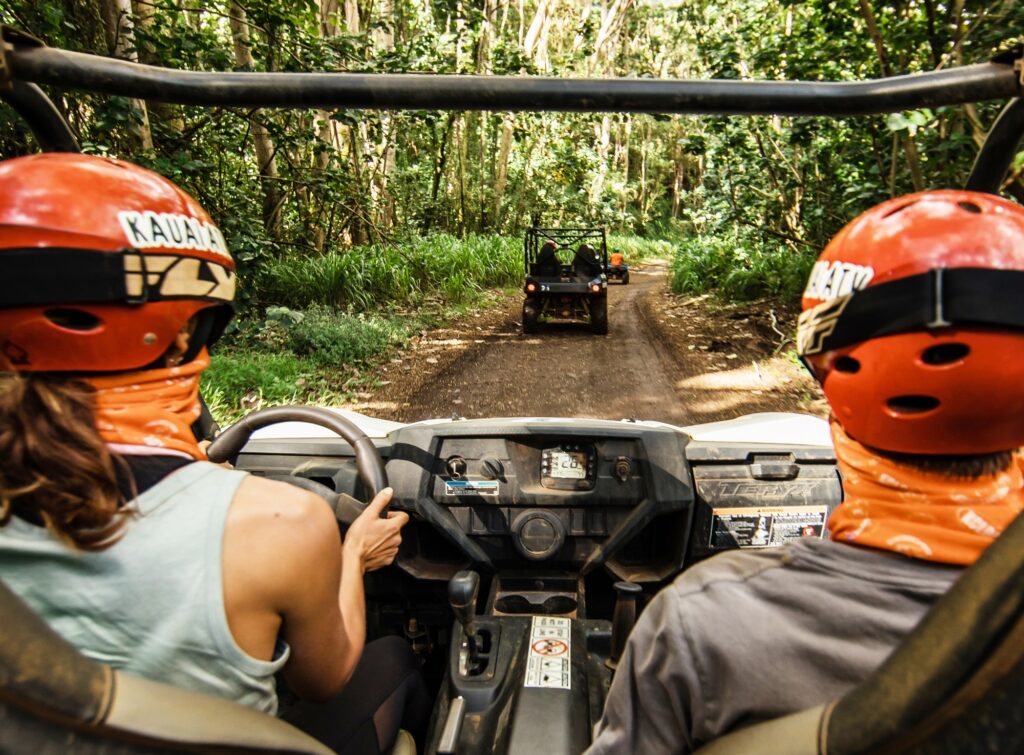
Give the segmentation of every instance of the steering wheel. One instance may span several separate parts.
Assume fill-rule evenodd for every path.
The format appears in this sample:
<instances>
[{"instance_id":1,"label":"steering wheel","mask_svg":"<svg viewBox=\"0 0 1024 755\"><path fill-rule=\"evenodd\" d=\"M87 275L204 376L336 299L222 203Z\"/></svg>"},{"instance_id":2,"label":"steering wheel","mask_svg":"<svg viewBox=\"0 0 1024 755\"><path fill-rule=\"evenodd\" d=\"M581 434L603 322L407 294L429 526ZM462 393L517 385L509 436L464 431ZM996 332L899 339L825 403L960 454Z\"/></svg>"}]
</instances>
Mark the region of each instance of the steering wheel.
<instances>
[{"instance_id":1,"label":"steering wheel","mask_svg":"<svg viewBox=\"0 0 1024 755\"><path fill-rule=\"evenodd\" d=\"M275 424L292 421L317 425L332 430L347 442L354 450L359 478L372 497L388 485L385 465L376 447L366 434L350 420L345 417L321 408L304 406L282 406L257 410L225 430L212 443L206 451L210 461L235 463L240 452L256 430ZM344 493L340 494L313 480L292 475L273 476L319 495L332 506L339 520L348 525L367 505ZM385 508L381 517L388 516Z\"/></svg>"}]
</instances>

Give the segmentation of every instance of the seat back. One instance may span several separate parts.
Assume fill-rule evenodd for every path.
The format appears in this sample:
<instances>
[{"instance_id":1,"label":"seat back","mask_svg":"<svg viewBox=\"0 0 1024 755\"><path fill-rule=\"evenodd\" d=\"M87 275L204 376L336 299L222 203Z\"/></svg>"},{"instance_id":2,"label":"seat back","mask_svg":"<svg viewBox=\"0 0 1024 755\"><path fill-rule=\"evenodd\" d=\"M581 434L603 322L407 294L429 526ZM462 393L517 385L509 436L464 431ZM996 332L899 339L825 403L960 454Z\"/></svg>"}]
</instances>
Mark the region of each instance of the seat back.
<instances>
[{"instance_id":1,"label":"seat back","mask_svg":"<svg viewBox=\"0 0 1024 755\"><path fill-rule=\"evenodd\" d=\"M34 614L7 586L0 582L0 612L2 631L0 657L0 752L141 753L180 751L250 753L282 752L323 755L331 750L281 720L222 698L183 690L116 671L87 659Z\"/></svg>"},{"instance_id":2,"label":"seat back","mask_svg":"<svg viewBox=\"0 0 1024 755\"><path fill-rule=\"evenodd\" d=\"M871 677L830 707L823 731L823 751L831 753L888 752L1024 752L1024 517L1019 517L935 606L910 636Z\"/></svg>"},{"instance_id":3,"label":"seat back","mask_svg":"<svg viewBox=\"0 0 1024 755\"><path fill-rule=\"evenodd\" d=\"M586 244L581 244L575 253L572 269L575 276L589 280L598 276L602 272L600 263L593 248Z\"/></svg>"},{"instance_id":4,"label":"seat back","mask_svg":"<svg viewBox=\"0 0 1024 755\"><path fill-rule=\"evenodd\" d=\"M551 241L546 241L542 246L537 255L536 261L531 266L531 274L540 277L558 277L560 273L560 264L557 256L555 243Z\"/></svg>"},{"instance_id":5,"label":"seat back","mask_svg":"<svg viewBox=\"0 0 1024 755\"><path fill-rule=\"evenodd\" d=\"M735 755L752 752L765 752L764 743L783 743L791 755L851 755L863 753L965 754L969 753L1024 753L1024 519L1020 516L933 607L918 626L875 673L836 702L743 729L718 739L699 751L700 755Z\"/></svg>"}]
</instances>

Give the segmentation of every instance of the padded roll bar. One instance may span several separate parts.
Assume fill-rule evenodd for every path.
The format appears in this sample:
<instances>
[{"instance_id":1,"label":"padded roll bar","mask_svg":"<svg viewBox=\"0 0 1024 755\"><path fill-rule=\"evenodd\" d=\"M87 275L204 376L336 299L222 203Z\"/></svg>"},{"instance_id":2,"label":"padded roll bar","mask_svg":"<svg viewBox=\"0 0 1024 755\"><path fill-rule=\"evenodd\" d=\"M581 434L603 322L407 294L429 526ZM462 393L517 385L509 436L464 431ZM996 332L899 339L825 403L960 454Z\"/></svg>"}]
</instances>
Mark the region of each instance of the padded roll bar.
<instances>
[{"instance_id":1,"label":"padded roll bar","mask_svg":"<svg viewBox=\"0 0 1024 755\"><path fill-rule=\"evenodd\" d=\"M37 85L14 80L7 89L0 87L0 98L14 109L31 130L43 152L80 152L80 147L70 128L53 103Z\"/></svg>"},{"instance_id":2,"label":"padded roll bar","mask_svg":"<svg viewBox=\"0 0 1024 755\"><path fill-rule=\"evenodd\" d=\"M997 194L1024 131L1024 50L1019 45L988 62L946 70L855 82L624 79L569 79L514 76L476 76L413 74L201 72L174 70L46 47L41 41L10 27L0 27L0 98L9 103L29 125L44 151L79 151L74 135L38 84L179 104L248 107L304 107L409 110L439 109L458 110L606 112L743 115L850 116L1014 98L996 122L972 169L967 188Z\"/></svg>"},{"instance_id":3,"label":"padded roll bar","mask_svg":"<svg viewBox=\"0 0 1024 755\"><path fill-rule=\"evenodd\" d=\"M5 29L5 61L10 77L29 82L168 103L238 107L300 107L414 110L435 109L513 111L630 112L686 114L852 116L1011 98L1021 94L1021 80L1012 62L992 62L939 71L857 82L796 82L723 80L676 80L625 78L587 79L499 76L408 74L202 72L180 71L47 47L26 36Z\"/></svg>"},{"instance_id":4,"label":"padded roll bar","mask_svg":"<svg viewBox=\"0 0 1024 755\"><path fill-rule=\"evenodd\" d=\"M998 194L1001 186L1011 166L1019 145L1024 135L1024 99L1014 98L1002 111L990 130L981 149L976 158L965 188L969 190Z\"/></svg>"}]
</instances>

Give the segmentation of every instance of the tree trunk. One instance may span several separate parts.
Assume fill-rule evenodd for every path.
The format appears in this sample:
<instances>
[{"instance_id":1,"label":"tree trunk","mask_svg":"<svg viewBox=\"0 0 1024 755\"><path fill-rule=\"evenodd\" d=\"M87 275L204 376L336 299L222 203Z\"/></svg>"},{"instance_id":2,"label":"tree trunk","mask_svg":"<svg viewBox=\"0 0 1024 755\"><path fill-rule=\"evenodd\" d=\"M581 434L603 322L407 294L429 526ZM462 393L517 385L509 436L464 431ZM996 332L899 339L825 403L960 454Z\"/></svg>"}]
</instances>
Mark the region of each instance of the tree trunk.
<instances>
[{"instance_id":1,"label":"tree trunk","mask_svg":"<svg viewBox=\"0 0 1024 755\"><path fill-rule=\"evenodd\" d=\"M185 129L185 125L180 106L157 102L146 102L145 105L153 119L160 123L165 131L170 133L175 139L181 136ZM146 32L151 33L155 16L156 8L153 0L133 0L132 4L138 28ZM139 61L149 65L159 65L163 62L158 58L151 44L143 42L138 45ZM192 15L199 16L198 12Z\"/></svg>"},{"instance_id":2,"label":"tree trunk","mask_svg":"<svg viewBox=\"0 0 1024 755\"><path fill-rule=\"evenodd\" d=\"M329 166L332 154L339 149L340 140L337 131L337 123L330 118L332 112L325 110L315 110L318 137L324 146L317 152L316 161L316 168L322 174ZM338 31L338 14L341 9L338 0L319 0L319 31L321 39L328 40L334 38ZM318 225L314 232L314 244L321 252L325 241L322 228Z\"/></svg>"},{"instance_id":3,"label":"tree trunk","mask_svg":"<svg viewBox=\"0 0 1024 755\"><path fill-rule=\"evenodd\" d=\"M439 143L436 148L437 157L434 163L430 203L426 213L424 225L424 232L429 232L437 218L440 187L446 170L448 155L448 147L456 116L456 112L449 112L443 133Z\"/></svg>"},{"instance_id":4,"label":"tree trunk","mask_svg":"<svg viewBox=\"0 0 1024 755\"><path fill-rule=\"evenodd\" d=\"M547 31L550 21L550 14L557 0L539 0L536 10L523 39L522 45L525 56L534 60L538 67L542 69L546 67L547 57Z\"/></svg>"},{"instance_id":5,"label":"tree trunk","mask_svg":"<svg viewBox=\"0 0 1024 755\"><path fill-rule=\"evenodd\" d=\"M468 215L466 197L466 164L468 157L467 151L468 147L467 122L465 115L458 118L454 134L455 136L458 158L458 180L460 213L459 230L461 236L466 233Z\"/></svg>"},{"instance_id":6,"label":"tree trunk","mask_svg":"<svg viewBox=\"0 0 1024 755\"><path fill-rule=\"evenodd\" d=\"M671 203L671 218L674 220L678 219L681 202L681 197L685 174L685 156L677 154L674 163L674 168Z\"/></svg>"},{"instance_id":7,"label":"tree trunk","mask_svg":"<svg viewBox=\"0 0 1024 755\"><path fill-rule=\"evenodd\" d=\"M880 33L869 0L859 0L859 6L870 37L873 43L883 76L887 77L892 76L892 72ZM918 192L923 191L925 187L916 145L912 135L907 132L901 135L902 144L910 171L914 190Z\"/></svg>"},{"instance_id":8,"label":"tree trunk","mask_svg":"<svg viewBox=\"0 0 1024 755\"><path fill-rule=\"evenodd\" d=\"M597 204L603 191L608 169L608 157L610 144L611 126L611 115L605 114L599 124L595 124L596 148L598 159L598 163L595 175L590 188L589 199L591 204Z\"/></svg>"},{"instance_id":9,"label":"tree trunk","mask_svg":"<svg viewBox=\"0 0 1024 755\"><path fill-rule=\"evenodd\" d=\"M630 155L632 128L632 116L627 114L623 130L623 186L628 188L627 189L623 191L622 207L623 217L626 213L628 208L628 189L630 171Z\"/></svg>"},{"instance_id":10,"label":"tree trunk","mask_svg":"<svg viewBox=\"0 0 1024 755\"><path fill-rule=\"evenodd\" d=\"M501 227L501 208L503 196L507 185L508 167L514 135L515 118L513 113L506 113L503 119L499 150L495 173L493 214L496 226Z\"/></svg>"},{"instance_id":11,"label":"tree trunk","mask_svg":"<svg viewBox=\"0 0 1024 755\"><path fill-rule=\"evenodd\" d=\"M277 184L279 177L275 156L275 149L269 132L265 126L257 120L260 111L256 110L252 113L251 128L255 155L263 193L263 209L262 214L264 227L268 235L275 240L279 240L281 235L281 221L282 199ZM245 10L236 0L229 0L229 20L236 68L244 70L253 70L255 62L251 51L249 27Z\"/></svg>"},{"instance_id":12,"label":"tree trunk","mask_svg":"<svg viewBox=\"0 0 1024 755\"><path fill-rule=\"evenodd\" d=\"M360 22L359 8L357 0L345 0L344 4L346 27L349 34L359 34Z\"/></svg>"},{"instance_id":13,"label":"tree trunk","mask_svg":"<svg viewBox=\"0 0 1024 755\"><path fill-rule=\"evenodd\" d=\"M476 64L476 71L480 74L488 73L490 69L492 39L494 35L493 30L497 11L496 0L484 0L483 14L478 33L478 44Z\"/></svg>"},{"instance_id":14,"label":"tree trunk","mask_svg":"<svg viewBox=\"0 0 1024 755\"><path fill-rule=\"evenodd\" d=\"M401 113L384 111L380 115L381 122L380 137L375 150L374 177L376 188L377 205L375 215L375 235L387 234L393 225L394 211L394 199L391 193L391 180L397 158L395 143L399 124L402 118ZM373 35L375 47L378 52L392 50L394 46L394 38L389 26L375 25ZM394 6L392 0L378 0L379 13L381 18L391 19L394 14Z\"/></svg>"},{"instance_id":15,"label":"tree trunk","mask_svg":"<svg viewBox=\"0 0 1024 755\"><path fill-rule=\"evenodd\" d=\"M135 23L131 0L101 0L108 41L113 57L138 63L139 57L134 35ZM138 99L129 99L129 106L132 113L132 117L129 129L137 148L150 152L154 148L146 103Z\"/></svg>"},{"instance_id":16,"label":"tree trunk","mask_svg":"<svg viewBox=\"0 0 1024 755\"><path fill-rule=\"evenodd\" d=\"M610 4L604 7L601 14L601 24L595 42L593 55L590 61L589 68L590 73L602 74L607 72L608 67L614 57L614 46L627 14L633 5L633 0L613 0Z\"/></svg>"},{"instance_id":17,"label":"tree trunk","mask_svg":"<svg viewBox=\"0 0 1024 755\"><path fill-rule=\"evenodd\" d=\"M638 204L640 212L640 231L642 234L647 221L647 160L650 135L648 121L648 126L644 131L641 146L640 185L639 189Z\"/></svg>"}]
</instances>

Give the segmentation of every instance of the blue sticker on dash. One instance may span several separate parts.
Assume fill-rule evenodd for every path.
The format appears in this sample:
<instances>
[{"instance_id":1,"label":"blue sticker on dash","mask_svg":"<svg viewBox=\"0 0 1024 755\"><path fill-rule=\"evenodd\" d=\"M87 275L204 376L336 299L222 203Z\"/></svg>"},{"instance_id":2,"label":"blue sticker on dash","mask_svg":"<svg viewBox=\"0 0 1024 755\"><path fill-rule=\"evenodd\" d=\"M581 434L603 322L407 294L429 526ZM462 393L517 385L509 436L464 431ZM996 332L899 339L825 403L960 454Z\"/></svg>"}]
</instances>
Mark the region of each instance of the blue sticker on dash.
<instances>
[{"instance_id":1,"label":"blue sticker on dash","mask_svg":"<svg viewBox=\"0 0 1024 755\"><path fill-rule=\"evenodd\" d=\"M468 495L489 496L497 496L499 491L499 481L448 480L445 480L445 494L449 496L464 496Z\"/></svg>"}]
</instances>

